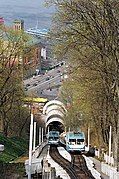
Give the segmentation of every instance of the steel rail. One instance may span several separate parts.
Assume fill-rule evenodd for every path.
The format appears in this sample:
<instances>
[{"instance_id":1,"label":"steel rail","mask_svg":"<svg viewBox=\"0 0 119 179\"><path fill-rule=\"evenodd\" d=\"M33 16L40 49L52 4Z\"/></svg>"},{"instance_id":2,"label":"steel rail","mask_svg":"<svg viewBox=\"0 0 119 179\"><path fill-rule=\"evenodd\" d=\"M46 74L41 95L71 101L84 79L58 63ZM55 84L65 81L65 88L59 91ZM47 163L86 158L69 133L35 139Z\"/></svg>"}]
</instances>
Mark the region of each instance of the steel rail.
<instances>
[{"instance_id":1,"label":"steel rail","mask_svg":"<svg viewBox=\"0 0 119 179\"><path fill-rule=\"evenodd\" d=\"M88 170L85 159L84 158L82 155L72 155L72 158L74 158L74 167L76 171L78 174L78 178L83 179L95 179L89 170Z\"/></svg>"},{"instance_id":2,"label":"steel rail","mask_svg":"<svg viewBox=\"0 0 119 179\"><path fill-rule=\"evenodd\" d=\"M71 164L71 162L70 162L64 158L60 155L58 150L56 146L50 146L50 152L49 150L50 155L53 159L55 161L67 172L71 179L78 179L76 172Z\"/></svg>"}]
</instances>

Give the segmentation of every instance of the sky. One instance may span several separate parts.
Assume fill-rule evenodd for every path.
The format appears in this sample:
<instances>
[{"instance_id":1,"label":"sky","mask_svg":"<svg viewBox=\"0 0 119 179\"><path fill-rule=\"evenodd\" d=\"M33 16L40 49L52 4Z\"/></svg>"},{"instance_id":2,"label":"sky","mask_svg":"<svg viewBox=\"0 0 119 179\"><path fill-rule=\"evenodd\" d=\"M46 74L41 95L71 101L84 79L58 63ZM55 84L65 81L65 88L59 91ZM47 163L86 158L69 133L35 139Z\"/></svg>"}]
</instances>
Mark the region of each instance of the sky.
<instances>
[{"instance_id":1,"label":"sky","mask_svg":"<svg viewBox=\"0 0 119 179\"><path fill-rule=\"evenodd\" d=\"M5 24L9 25L13 25L12 24L15 19L23 19L25 23L25 29L32 28L30 27L35 27L38 23L38 27L41 29L45 28L49 28L51 24L51 19L54 12L54 8L53 7L49 8L44 7L44 5L45 1L43 0L0 0L0 17L4 17L5 23Z\"/></svg>"}]
</instances>

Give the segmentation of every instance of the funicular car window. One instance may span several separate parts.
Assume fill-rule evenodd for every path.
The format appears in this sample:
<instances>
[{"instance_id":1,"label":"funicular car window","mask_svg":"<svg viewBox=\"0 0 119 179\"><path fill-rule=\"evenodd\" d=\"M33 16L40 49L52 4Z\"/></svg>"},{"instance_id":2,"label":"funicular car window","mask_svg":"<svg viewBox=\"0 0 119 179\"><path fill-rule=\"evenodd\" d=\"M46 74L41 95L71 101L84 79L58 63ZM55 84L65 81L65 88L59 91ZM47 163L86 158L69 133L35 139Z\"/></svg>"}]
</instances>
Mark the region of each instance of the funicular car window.
<instances>
[{"instance_id":1,"label":"funicular car window","mask_svg":"<svg viewBox=\"0 0 119 179\"><path fill-rule=\"evenodd\" d=\"M54 140L57 140L58 138L59 137L54 137Z\"/></svg>"},{"instance_id":2,"label":"funicular car window","mask_svg":"<svg viewBox=\"0 0 119 179\"><path fill-rule=\"evenodd\" d=\"M71 144L75 144L76 143L76 139L69 139L69 143Z\"/></svg>"},{"instance_id":3,"label":"funicular car window","mask_svg":"<svg viewBox=\"0 0 119 179\"><path fill-rule=\"evenodd\" d=\"M51 137L49 137L49 140L53 140L53 138Z\"/></svg>"},{"instance_id":4,"label":"funicular car window","mask_svg":"<svg viewBox=\"0 0 119 179\"><path fill-rule=\"evenodd\" d=\"M77 144L82 144L80 143L84 142L84 139L77 139Z\"/></svg>"}]
</instances>

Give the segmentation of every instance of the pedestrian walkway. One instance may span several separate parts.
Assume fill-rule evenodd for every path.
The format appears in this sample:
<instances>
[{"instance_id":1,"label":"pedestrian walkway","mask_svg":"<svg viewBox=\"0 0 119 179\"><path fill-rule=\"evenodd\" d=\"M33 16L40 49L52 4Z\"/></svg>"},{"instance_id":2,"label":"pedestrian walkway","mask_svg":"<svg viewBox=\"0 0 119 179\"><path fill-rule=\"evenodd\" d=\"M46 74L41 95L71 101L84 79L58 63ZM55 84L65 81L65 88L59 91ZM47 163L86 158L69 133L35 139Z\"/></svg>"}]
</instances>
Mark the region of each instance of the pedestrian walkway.
<instances>
[{"instance_id":1,"label":"pedestrian walkway","mask_svg":"<svg viewBox=\"0 0 119 179\"><path fill-rule=\"evenodd\" d=\"M48 154L46 158L48 161L48 162L51 166L51 167L56 169L56 176L58 177L59 176L63 179L70 179L70 177L66 171L57 163L51 158L49 154Z\"/></svg>"},{"instance_id":2,"label":"pedestrian walkway","mask_svg":"<svg viewBox=\"0 0 119 179\"><path fill-rule=\"evenodd\" d=\"M101 175L102 179L109 179L109 176L106 175L101 172L101 162L98 160L92 157L89 157L93 162L95 166L95 168Z\"/></svg>"},{"instance_id":3,"label":"pedestrian walkway","mask_svg":"<svg viewBox=\"0 0 119 179\"><path fill-rule=\"evenodd\" d=\"M84 156L88 169L90 170L95 179L101 179L101 175L100 172L98 172L95 168L94 170L94 165L92 160L90 159L89 158L89 157ZM69 161L71 162L72 160L71 155L62 147L58 147L58 150L60 154L61 155Z\"/></svg>"}]
</instances>

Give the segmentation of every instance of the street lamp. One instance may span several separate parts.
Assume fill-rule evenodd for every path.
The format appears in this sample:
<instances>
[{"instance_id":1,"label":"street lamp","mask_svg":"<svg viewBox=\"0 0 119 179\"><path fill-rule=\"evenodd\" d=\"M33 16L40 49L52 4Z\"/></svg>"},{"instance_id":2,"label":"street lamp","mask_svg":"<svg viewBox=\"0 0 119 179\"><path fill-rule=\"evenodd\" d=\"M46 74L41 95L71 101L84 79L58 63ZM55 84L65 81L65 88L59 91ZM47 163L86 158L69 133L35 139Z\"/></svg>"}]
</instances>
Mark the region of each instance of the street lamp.
<instances>
[{"instance_id":1,"label":"street lamp","mask_svg":"<svg viewBox=\"0 0 119 179\"><path fill-rule=\"evenodd\" d=\"M33 113L31 109L31 120L30 129L30 133L29 146L29 166L28 179L31 179L31 170L32 156L32 148L33 134Z\"/></svg>"}]
</instances>

